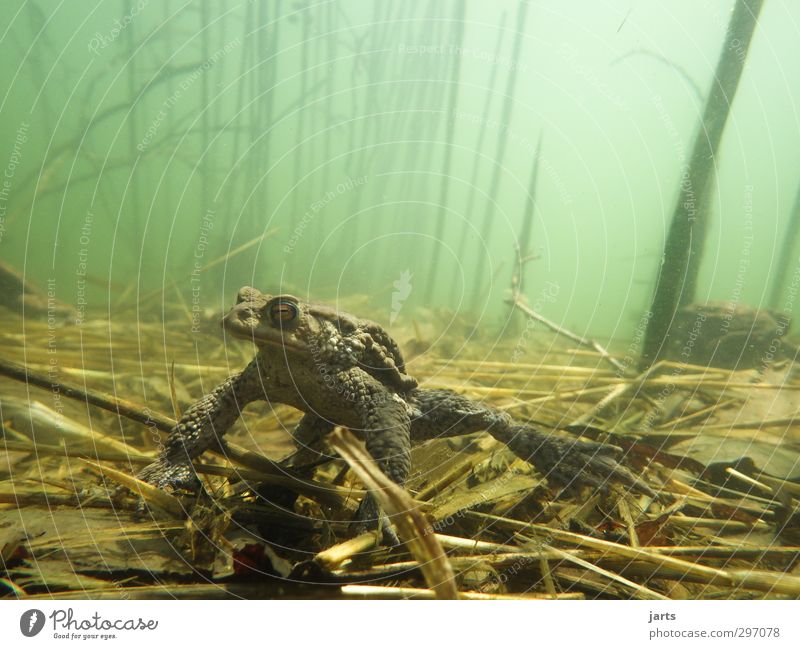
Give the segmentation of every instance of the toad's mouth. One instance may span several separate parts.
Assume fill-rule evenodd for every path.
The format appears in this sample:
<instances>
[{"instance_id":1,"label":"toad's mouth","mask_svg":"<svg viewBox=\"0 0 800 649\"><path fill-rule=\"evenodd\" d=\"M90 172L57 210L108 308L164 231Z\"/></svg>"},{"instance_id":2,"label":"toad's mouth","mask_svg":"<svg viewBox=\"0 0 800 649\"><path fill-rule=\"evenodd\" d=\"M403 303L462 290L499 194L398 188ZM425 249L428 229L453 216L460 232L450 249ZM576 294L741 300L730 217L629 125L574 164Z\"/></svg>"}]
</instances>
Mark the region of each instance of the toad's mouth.
<instances>
[{"instance_id":1,"label":"toad's mouth","mask_svg":"<svg viewBox=\"0 0 800 649\"><path fill-rule=\"evenodd\" d=\"M247 305L243 303L235 306L224 316L220 323L223 329L236 338L254 342L258 347L265 346L285 349L295 352L303 352L307 350L307 346L293 337L291 331L281 329L265 324L262 309L254 306Z\"/></svg>"},{"instance_id":2,"label":"toad's mouth","mask_svg":"<svg viewBox=\"0 0 800 649\"><path fill-rule=\"evenodd\" d=\"M307 350L307 346L296 341L286 338L279 332L271 329L267 335L259 334L256 330L247 338L262 346L267 346L275 348L279 348L297 352L303 352Z\"/></svg>"}]
</instances>

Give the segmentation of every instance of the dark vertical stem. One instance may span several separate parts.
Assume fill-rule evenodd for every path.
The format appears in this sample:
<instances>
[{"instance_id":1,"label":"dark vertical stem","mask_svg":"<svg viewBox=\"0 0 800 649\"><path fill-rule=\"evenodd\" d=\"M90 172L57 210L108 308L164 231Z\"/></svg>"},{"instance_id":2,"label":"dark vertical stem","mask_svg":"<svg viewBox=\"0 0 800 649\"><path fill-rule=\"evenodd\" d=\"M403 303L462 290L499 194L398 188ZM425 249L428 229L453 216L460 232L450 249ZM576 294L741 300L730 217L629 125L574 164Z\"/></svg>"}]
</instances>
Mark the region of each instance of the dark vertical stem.
<instances>
[{"instance_id":1,"label":"dark vertical stem","mask_svg":"<svg viewBox=\"0 0 800 649\"><path fill-rule=\"evenodd\" d=\"M682 175L678 196L664 250L664 254L654 295L640 361L643 370L659 359L678 307L693 302L706 232L710 215L710 188L714 174L718 148L743 69L746 57L763 0L737 0L729 24L699 128L697 132L688 166Z\"/></svg>"},{"instance_id":2,"label":"dark vertical stem","mask_svg":"<svg viewBox=\"0 0 800 649\"><path fill-rule=\"evenodd\" d=\"M174 54L173 43L173 27L175 23L173 22L165 25L164 30L164 34L165 60L167 60ZM166 182L164 188L164 201L167 207L166 214L174 214L174 186L172 182ZM175 119L174 110L167 111L166 124L166 129L168 133L172 133L175 125ZM166 24L170 19L172 13L170 3L165 2L163 6L163 20Z\"/></svg>"},{"instance_id":3,"label":"dark vertical stem","mask_svg":"<svg viewBox=\"0 0 800 649\"><path fill-rule=\"evenodd\" d=\"M209 161L210 153L208 149L210 140L210 133L209 114L211 99L209 70L201 76L202 107L201 105L202 152L200 170L200 176L202 184L201 192L202 202L201 212L204 212L210 208L209 201L210 175L209 170ZM200 8L201 26L203 32L201 40L201 58L204 64L210 59L209 33L210 13L209 0L202 0Z\"/></svg>"},{"instance_id":4,"label":"dark vertical stem","mask_svg":"<svg viewBox=\"0 0 800 649\"><path fill-rule=\"evenodd\" d=\"M393 83L385 103L394 113L391 123L387 125L387 141L392 144L383 148L381 152L387 162L385 167L393 171L399 170L398 158L405 151L407 161L411 159L410 154L411 148L408 140L418 137L418 133L408 127L409 120L414 121L413 112L418 105L424 83L419 83L418 56L400 55L392 72ZM419 22L416 18L419 8L417 1L403 3L404 13L398 16L397 40L391 44L400 52L400 45L434 41L430 38L434 5L429 2L430 12L423 24L423 32L418 29ZM400 258L408 256L408 249L393 240L386 240L386 253L382 257L378 275L383 278L396 274ZM407 178L398 174L391 176L392 180L388 187L374 182L372 189L376 196L376 201L392 200L399 197L401 201L409 194L401 190L401 186L407 183ZM405 206L394 208L387 206L385 220L382 227L392 231L404 231L407 227L407 210ZM408 170L409 162L400 168Z\"/></svg>"},{"instance_id":5,"label":"dark vertical stem","mask_svg":"<svg viewBox=\"0 0 800 649\"><path fill-rule=\"evenodd\" d=\"M364 53L361 59L366 76L367 86L363 96L365 96L362 119L359 123L361 127L358 150L355 154L355 176L364 172L368 146L371 142L371 138L374 122L378 117L368 114L376 109L378 87L376 81L381 69L381 64L384 54L377 54L373 52L381 46L381 31L379 27L381 23L389 20L391 7L390 3L383 4L376 2L373 6L373 12L371 28L371 38L367 48L369 54ZM357 211L362 192L353 192L351 203L351 213ZM381 10L384 6L386 10L385 15L381 15Z\"/></svg>"},{"instance_id":6,"label":"dark vertical stem","mask_svg":"<svg viewBox=\"0 0 800 649\"><path fill-rule=\"evenodd\" d=\"M517 267L518 278L516 284L516 292L522 292L524 287L524 271L527 259L526 259L531 253L531 236L534 218L536 185L538 180L538 171L542 148L542 136L540 135L537 143L536 152L532 165L527 194L518 243L518 269Z\"/></svg>"},{"instance_id":7,"label":"dark vertical stem","mask_svg":"<svg viewBox=\"0 0 800 649\"><path fill-rule=\"evenodd\" d=\"M442 175L435 226L432 257L431 258L425 297L426 301L430 301L435 287L439 262L442 248L441 242L444 233L449 191L451 159L453 150L456 120L455 115L459 89L461 63L466 9L464 0L456 0L455 4L454 43L455 51L452 58L452 69L445 116L446 124L446 131L442 169Z\"/></svg>"},{"instance_id":8,"label":"dark vertical stem","mask_svg":"<svg viewBox=\"0 0 800 649\"><path fill-rule=\"evenodd\" d=\"M254 12L255 28L251 44L253 65L248 76L249 94L248 116L250 136L247 157L247 182L244 193L245 197L249 197L244 221L252 233L256 226L258 197L251 193L259 182L260 154L260 148L264 146L263 139L258 139L263 135L261 127L261 97L263 69L265 62L265 45L268 20L267 12L268 0L261 0Z\"/></svg>"},{"instance_id":9,"label":"dark vertical stem","mask_svg":"<svg viewBox=\"0 0 800 649\"><path fill-rule=\"evenodd\" d=\"M275 88L278 78L280 32L282 16L281 12L282 0L264 0L264 8L269 1L273 9L271 26L269 30L265 32L264 56L270 56L264 71L265 77L264 81L263 96L260 100L260 105L263 111L263 121L265 132L258 134L262 137L259 157L266 169L271 162L271 145L272 133L271 129L274 123L275 99ZM262 205L269 205L270 196L270 180L268 176L261 182L263 196ZM258 214L256 214L255 230L260 232L264 227ZM264 12L264 25L268 24L265 7Z\"/></svg>"},{"instance_id":10,"label":"dark vertical stem","mask_svg":"<svg viewBox=\"0 0 800 649\"><path fill-rule=\"evenodd\" d=\"M437 107L441 105L440 99L442 88L442 69L444 57L436 57L434 65L427 65L424 70L425 74L424 80L420 80L418 100L413 111L425 111L421 117L412 112L408 122L409 142L403 167L405 169L414 169L419 166L418 161L429 159L428 150L440 122L429 115L430 106ZM400 189L402 196L411 198L425 194L427 174L420 172L412 172L406 176L405 186ZM419 42L424 43L440 43L440 30L444 22L436 17L435 12L439 5L430 2L430 9L425 21L433 27L426 31ZM402 207L404 211L408 208Z\"/></svg>"},{"instance_id":11,"label":"dark vertical stem","mask_svg":"<svg viewBox=\"0 0 800 649\"><path fill-rule=\"evenodd\" d=\"M338 14L332 1L325 6L325 23L319 34L320 49L317 64L326 59L326 65L321 67L321 73L324 77L324 89L325 95L323 133L322 164L319 196L323 195L330 190L330 179L332 159L332 139L335 121L334 112L334 101L333 97L338 66L334 62L337 55L337 38ZM320 223L313 231L314 249L318 249L323 239L323 230L327 228L327 223ZM324 41L321 34L325 34Z\"/></svg>"},{"instance_id":12,"label":"dark vertical stem","mask_svg":"<svg viewBox=\"0 0 800 649\"><path fill-rule=\"evenodd\" d=\"M235 118L237 126L243 125L244 119L245 92L247 87L248 75L254 74L255 64L254 50L248 41L248 35L253 30L255 12L253 3L247 3L243 19L243 31L239 73L237 83L235 109ZM233 169L242 166L239 157L240 140L243 136L246 142L248 138L246 132L243 128L237 127L232 135L232 154L230 166ZM231 182L231 194L235 195L240 181L244 179L245 174L235 173ZM230 206L231 214L241 208L241 202L237 200L230 200ZM233 236L231 228L235 222L235 218L229 218L227 236ZM242 192L242 198L246 197L246 192Z\"/></svg>"},{"instance_id":13,"label":"dark vertical stem","mask_svg":"<svg viewBox=\"0 0 800 649\"><path fill-rule=\"evenodd\" d=\"M404 110L410 106L415 106L423 84L417 83L411 84L407 81L413 81L418 73L414 56L405 55L401 57L401 64L396 76L401 82L396 85L398 95L392 98L390 106L401 109L395 119L390 137L393 141L401 136L410 118L410 111ZM406 18L407 27L404 39L399 43L433 42L430 39L434 4L429 4L429 12L425 15L424 31L417 33L416 28L417 22L411 18L415 15L415 8L414 3L405 4L410 10Z\"/></svg>"},{"instance_id":14,"label":"dark vertical stem","mask_svg":"<svg viewBox=\"0 0 800 649\"><path fill-rule=\"evenodd\" d=\"M51 41L46 26L47 18L40 8L34 2L28 2L27 11L30 34L30 38L37 37L37 44L39 51L25 61L33 68L32 80L37 86L38 92L38 81L46 78L46 71L43 64L45 58L41 54L41 49L48 49L48 56L55 60L60 54ZM38 94L45 122L49 126L55 124L54 114L49 92L44 91ZM23 46L28 46L29 42Z\"/></svg>"},{"instance_id":15,"label":"dark vertical stem","mask_svg":"<svg viewBox=\"0 0 800 649\"><path fill-rule=\"evenodd\" d=\"M228 103L224 101L224 97L216 96L214 104L215 104L212 122L212 127L216 132L224 123L223 118L229 108ZM224 47L227 43L228 39L228 20L230 16L227 12L223 11L216 19L216 26L219 36L218 42L220 47ZM224 87L229 68L228 64L215 65L213 70L215 78L214 84L214 88L217 89Z\"/></svg>"},{"instance_id":16,"label":"dark vertical stem","mask_svg":"<svg viewBox=\"0 0 800 649\"><path fill-rule=\"evenodd\" d=\"M779 309L787 274L792 266L792 252L797 242L800 231L800 183L797 190L789 220L782 239L781 249L771 285L769 301L769 306L774 309Z\"/></svg>"},{"instance_id":17,"label":"dark vertical stem","mask_svg":"<svg viewBox=\"0 0 800 649\"><path fill-rule=\"evenodd\" d=\"M294 162L293 185L299 181L303 174L304 149L301 143L305 136L306 118L308 111L306 104L309 85L309 64L310 30L311 20L308 7L300 13L299 19L302 25L301 32L301 55L300 59L301 71L299 89L299 102L297 113L295 143L297 147L294 152ZM291 223L293 228L300 216L300 204L301 188L296 185L292 191L292 206Z\"/></svg>"},{"instance_id":18,"label":"dark vertical stem","mask_svg":"<svg viewBox=\"0 0 800 649\"><path fill-rule=\"evenodd\" d=\"M466 259L468 235L471 229L466 224L472 222L472 218L478 175L481 165L484 139L488 130L486 127L494 97L496 84L498 76L491 62L487 84L488 91L485 96L480 122L477 129L477 137L475 147L475 156L471 173L467 200L464 208L465 212L465 223L462 228L456 250L459 259ZM492 60L497 62L505 34L504 30L507 17L507 13L503 12L497 32L497 37ZM455 295L460 275L457 268L453 275L451 295Z\"/></svg>"},{"instance_id":19,"label":"dark vertical stem","mask_svg":"<svg viewBox=\"0 0 800 649\"><path fill-rule=\"evenodd\" d=\"M244 105L245 90L247 78L247 74L249 70L248 66L251 60L252 48L248 47L247 36L252 29L254 22L254 9L252 3L247 3L244 17L243 30L244 34L242 40L243 45L240 54L240 73L238 81L235 111L237 119L241 119L242 112ZM240 138L239 134L239 130L236 130L233 141L231 165L236 165L238 160Z\"/></svg>"},{"instance_id":20,"label":"dark vertical stem","mask_svg":"<svg viewBox=\"0 0 800 649\"><path fill-rule=\"evenodd\" d=\"M385 16L383 32L377 40L377 47L389 49L389 55L382 59L381 64L371 75L372 79L379 76L385 80L391 80L392 84L381 84L379 94L375 94L375 108L387 114L376 115L370 122L370 128L380 134L380 145L363 152L364 156L362 167L368 169L373 175L378 169L383 170L396 159L400 146L387 144L395 141L400 131L400 123L407 115L405 110L418 85L404 86L403 80L407 79L411 56L394 56L400 43L419 43L408 16L412 16L417 2L394 3L397 10L394 16L389 13ZM387 187L379 183L370 183L370 191L377 202L387 195ZM373 235L387 226L376 219L372 221ZM406 28L405 38L400 34L403 24ZM392 69L389 64L398 61ZM389 112L395 113L391 118Z\"/></svg>"},{"instance_id":21,"label":"dark vertical stem","mask_svg":"<svg viewBox=\"0 0 800 649\"><path fill-rule=\"evenodd\" d=\"M324 163L322 178L322 186L323 192L328 191L332 148L332 127L334 123L334 114L333 97L335 85L335 75L337 67L334 61L337 55L337 35L338 19L333 3L329 3L326 8L326 27L327 37L325 42L326 46L326 56L328 65L324 68L325 80L325 91L326 95L325 110L326 117L324 127L325 133L323 147Z\"/></svg>"},{"instance_id":22,"label":"dark vertical stem","mask_svg":"<svg viewBox=\"0 0 800 649\"><path fill-rule=\"evenodd\" d=\"M387 67L392 57L382 53L382 58L375 56L371 58L369 77L371 81L369 91L373 94L369 106L373 112L379 112L383 108L388 108L394 106L388 100L390 95L387 91L387 87L378 81L391 78L391 73ZM402 3L386 4L387 11L381 18L381 23L376 32L376 36L372 49L389 49L388 46L396 31L396 21L400 20L406 5ZM381 135L381 143L385 142L387 129L382 128L386 116L377 114L365 123L367 129L367 141L372 142L374 138L373 132ZM368 148L363 151L362 167L373 169L376 157L385 151L385 146ZM391 10L392 6L397 7L396 15L392 16Z\"/></svg>"},{"instance_id":23,"label":"dark vertical stem","mask_svg":"<svg viewBox=\"0 0 800 649\"><path fill-rule=\"evenodd\" d=\"M124 32L126 49L131 55L127 63L128 69L128 75L127 79L129 99L132 105L129 115L128 134L129 153L132 165L139 155L137 148L138 121L138 106L136 105L137 91L136 85L137 69L136 57L132 55L134 51L135 35L135 20L130 22ZM131 221L134 225L134 230L137 246L141 246L143 253L146 248L140 240L143 235L140 220L142 216L140 208L140 193L133 178L131 182L131 204L133 215ZM122 10L126 16L130 15L132 7L133 0L122 0ZM138 170L138 165L132 173L136 174ZM141 177L141 170L137 173Z\"/></svg>"},{"instance_id":24,"label":"dark vertical stem","mask_svg":"<svg viewBox=\"0 0 800 649\"><path fill-rule=\"evenodd\" d=\"M507 78L505 95L502 109L500 127L501 131L498 137L497 147L494 159L494 166L482 222L481 235L476 254L476 268L473 282L474 288L471 304L473 309L477 308L485 278L483 276L486 260L482 244L490 241L492 230L492 217L494 213L494 203L497 199L508 136L511 121L516 80L526 23L528 4L526 0L519 2L515 26L516 32L512 52L512 61Z\"/></svg>"},{"instance_id":25,"label":"dark vertical stem","mask_svg":"<svg viewBox=\"0 0 800 649\"><path fill-rule=\"evenodd\" d=\"M422 58L406 54L405 58L408 68L408 72L414 80L413 86L409 89L407 106L410 109L400 114L397 127L398 135L405 128L406 136L409 141L406 145L402 169L407 170L411 168L418 157L419 144L414 140L422 139L420 123L416 111L425 109L427 102L428 90L433 83L432 66L428 66L424 72L428 73L424 79L418 65ZM423 28L417 34L413 30L415 23L411 22L412 28L407 42L414 44L419 43L437 43L436 30L439 24L435 17L436 3L428 3L426 12L422 22ZM403 197L410 197L417 173L411 173L400 179L399 194ZM401 220L405 218L404 213L407 207L401 206L398 216Z\"/></svg>"},{"instance_id":26,"label":"dark vertical stem","mask_svg":"<svg viewBox=\"0 0 800 649\"><path fill-rule=\"evenodd\" d=\"M389 116L384 111L395 106L389 100L391 85L380 84L379 81L392 78L388 65L392 61L393 56L382 52L378 55L373 55L370 70L370 81L371 99L367 106L373 115L364 123L368 131L368 142L374 145L362 150L361 174L374 176L385 168L381 162L394 153L396 147L389 145ZM390 49L390 43L395 37L398 23L407 7L402 3L387 4L387 10L381 21L380 27L373 49ZM369 222L369 237L374 241L386 230L388 215L381 209ZM369 189L376 203L385 192L378 182L372 182L370 186L357 192L355 208L359 209L360 205L369 195ZM372 278L380 277L379 271L384 269L375 266L371 260L363 257L360 261L362 272L362 276ZM364 287L367 292L374 288L374 282ZM387 254L379 255L385 262ZM386 246L388 240L384 239L382 245ZM391 8L396 9L393 16ZM382 249L377 247L376 253Z\"/></svg>"},{"instance_id":27,"label":"dark vertical stem","mask_svg":"<svg viewBox=\"0 0 800 649\"><path fill-rule=\"evenodd\" d=\"M373 82L380 68L378 63L380 55L372 53L379 46L380 38L379 24L385 19L380 12L385 9L385 17L387 21L391 10L391 3L374 2L371 24L369 33L371 38L368 44L361 46L358 55L354 57L353 86L357 85L360 64L366 74L367 85L366 92L360 93L353 87L353 105L351 135L348 162L349 174L354 177L365 174L367 170L365 164L366 151L370 141L371 123L376 118L368 114L374 110L377 88ZM346 229L342 230L339 240L342 245L359 239L360 234L363 230L362 217L352 219ZM358 189L350 191L347 211L348 217L357 214L360 208L363 192ZM358 94L363 94L362 111L356 111ZM361 41L366 44L366 33ZM355 145L357 134L359 143ZM360 132L355 130L361 126ZM361 120L355 120L359 115Z\"/></svg>"}]
</instances>

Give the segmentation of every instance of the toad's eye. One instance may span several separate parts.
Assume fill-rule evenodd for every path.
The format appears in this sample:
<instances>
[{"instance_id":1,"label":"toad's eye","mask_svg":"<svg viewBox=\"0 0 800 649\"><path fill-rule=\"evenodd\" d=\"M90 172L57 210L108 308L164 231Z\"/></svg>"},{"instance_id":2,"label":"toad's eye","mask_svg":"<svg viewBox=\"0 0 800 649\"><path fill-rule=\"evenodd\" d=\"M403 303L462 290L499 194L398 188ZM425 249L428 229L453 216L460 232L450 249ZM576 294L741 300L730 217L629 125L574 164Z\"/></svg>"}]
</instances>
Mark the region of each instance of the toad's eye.
<instances>
[{"instance_id":1,"label":"toad's eye","mask_svg":"<svg viewBox=\"0 0 800 649\"><path fill-rule=\"evenodd\" d=\"M278 301L270 307L270 314L273 320L274 321L284 323L292 322L298 315L299 311L297 305L291 302L283 301Z\"/></svg>"}]
</instances>

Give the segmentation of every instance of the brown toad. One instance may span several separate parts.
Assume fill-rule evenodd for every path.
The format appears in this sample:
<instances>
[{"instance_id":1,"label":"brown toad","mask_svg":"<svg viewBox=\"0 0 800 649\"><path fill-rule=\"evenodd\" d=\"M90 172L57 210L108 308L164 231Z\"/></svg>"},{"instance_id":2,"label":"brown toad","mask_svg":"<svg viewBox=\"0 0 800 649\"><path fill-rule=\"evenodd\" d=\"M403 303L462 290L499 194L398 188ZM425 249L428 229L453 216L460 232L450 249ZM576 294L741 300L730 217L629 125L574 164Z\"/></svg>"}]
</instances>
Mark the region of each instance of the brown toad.
<instances>
[{"instance_id":1,"label":"brown toad","mask_svg":"<svg viewBox=\"0 0 800 649\"><path fill-rule=\"evenodd\" d=\"M731 369L762 368L772 362L795 357L798 350L783 338L792 324L788 313L764 309L759 309L736 302L711 302L703 304L688 304L677 311L664 346L663 358L670 360L698 365Z\"/></svg>"},{"instance_id":2,"label":"brown toad","mask_svg":"<svg viewBox=\"0 0 800 649\"><path fill-rule=\"evenodd\" d=\"M230 377L187 411L173 430L159 459L144 469L142 479L166 489L197 489L198 483L191 460L209 448L219 447L222 435L233 424L246 404L258 400L287 404L305 413L293 434L298 445L306 447L339 424L359 434L382 470L401 486L409 473L411 442L485 431L507 445L516 455L538 466L550 480L563 487L579 481L605 490L608 480L619 480L649 494L653 491L615 460L616 447L547 434L512 419L509 415L448 390L420 388L407 373L399 346L378 324L286 295L272 297L248 286L239 290L238 301L221 322L227 333L255 342L259 352L246 368ZM374 499L369 496L362 501L356 516L358 528L373 527L383 518ZM389 526L384 526L386 540L396 542Z\"/></svg>"}]
</instances>

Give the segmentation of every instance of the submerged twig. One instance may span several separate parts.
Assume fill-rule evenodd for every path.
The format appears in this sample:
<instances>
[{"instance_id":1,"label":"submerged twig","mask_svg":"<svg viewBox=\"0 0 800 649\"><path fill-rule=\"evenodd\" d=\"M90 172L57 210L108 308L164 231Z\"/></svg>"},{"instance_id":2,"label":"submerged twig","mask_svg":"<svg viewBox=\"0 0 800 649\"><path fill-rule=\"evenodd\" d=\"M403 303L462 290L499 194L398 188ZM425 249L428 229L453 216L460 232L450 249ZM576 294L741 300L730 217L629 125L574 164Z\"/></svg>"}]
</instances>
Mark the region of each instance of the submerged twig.
<instances>
[{"instance_id":1,"label":"submerged twig","mask_svg":"<svg viewBox=\"0 0 800 649\"><path fill-rule=\"evenodd\" d=\"M521 302L518 297L512 297L506 301L529 317L543 324L553 331L574 341L583 346L589 347L599 353L601 357L615 368L621 372L626 372L626 367L597 342L583 337L570 331L539 314L529 307Z\"/></svg>"},{"instance_id":2,"label":"submerged twig","mask_svg":"<svg viewBox=\"0 0 800 649\"><path fill-rule=\"evenodd\" d=\"M154 426L159 430L168 432L173 428L175 421L169 418L109 394L76 385L63 382L53 378L46 373L37 371L11 361L0 359L0 374L47 390L58 390L63 396L97 406L148 426Z\"/></svg>"},{"instance_id":3,"label":"submerged twig","mask_svg":"<svg viewBox=\"0 0 800 649\"><path fill-rule=\"evenodd\" d=\"M427 522L410 496L400 487L385 476L352 433L338 428L331 436L331 445L348 463L354 472L379 502L396 527L401 538L407 545L410 551L421 564L421 569L428 584L439 598L452 599L458 598L453 571L441 546L436 538L432 528Z\"/></svg>"}]
</instances>

